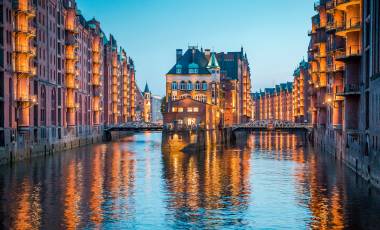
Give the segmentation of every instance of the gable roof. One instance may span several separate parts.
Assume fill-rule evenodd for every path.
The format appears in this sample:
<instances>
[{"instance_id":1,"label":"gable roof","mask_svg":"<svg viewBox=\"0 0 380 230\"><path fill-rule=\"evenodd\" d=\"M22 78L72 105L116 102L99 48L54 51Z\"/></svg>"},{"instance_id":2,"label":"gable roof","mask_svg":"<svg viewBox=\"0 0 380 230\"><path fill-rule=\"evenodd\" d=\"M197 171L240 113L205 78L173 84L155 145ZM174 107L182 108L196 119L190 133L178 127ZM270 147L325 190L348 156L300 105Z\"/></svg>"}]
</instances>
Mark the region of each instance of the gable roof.
<instances>
[{"instance_id":1,"label":"gable roof","mask_svg":"<svg viewBox=\"0 0 380 230\"><path fill-rule=\"evenodd\" d=\"M146 83L144 91L144 93L149 93L150 91L147 83Z\"/></svg>"},{"instance_id":2,"label":"gable roof","mask_svg":"<svg viewBox=\"0 0 380 230\"><path fill-rule=\"evenodd\" d=\"M207 68L220 68L220 67L214 52L213 52L207 66Z\"/></svg>"},{"instance_id":3,"label":"gable roof","mask_svg":"<svg viewBox=\"0 0 380 230\"><path fill-rule=\"evenodd\" d=\"M200 52L197 48L192 47L186 51L178 61L170 70L167 74L177 74L177 73L176 69L177 65L181 65L181 74L189 74L189 66L190 64L194 66L196 66L194 64L198 65L198 74L210 74L210 71L207 69L208 61L204 54L205 53Z\"/></svg>"}]
</instances>

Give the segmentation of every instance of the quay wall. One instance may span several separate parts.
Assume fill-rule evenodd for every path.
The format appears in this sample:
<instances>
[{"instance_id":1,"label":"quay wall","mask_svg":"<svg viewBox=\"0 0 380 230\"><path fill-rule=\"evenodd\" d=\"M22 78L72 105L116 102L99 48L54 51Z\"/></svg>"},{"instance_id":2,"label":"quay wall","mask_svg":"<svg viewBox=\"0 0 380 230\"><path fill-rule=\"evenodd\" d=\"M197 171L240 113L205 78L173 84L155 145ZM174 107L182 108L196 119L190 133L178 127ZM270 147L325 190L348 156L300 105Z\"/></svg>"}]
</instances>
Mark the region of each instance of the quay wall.
<instances>
[{"instance_id":1,"label":"quay wall","mask_svg":"<svg viewBox=\"0 0 380 230\"><path fill-rule=\"evenodd\" d=\"M341 130L337 131L324 128L315 128L313 131L313 141L314 147L322 153L326 153L332 155L337 160L345 165L372 185L380 189L380 152L372 149L366 143L365 138L361 135L352 135Z\"/></svg>"},{"instance_id":2,"label":"quay wall","mask_svg":"<svg viewBox=\"0 0 380 230\"><path fill-rule=\"evenodd\" d=\"M49 141L38 143L24 143L22 144L18 143L14 143L0 150L0 165L34 158L35 157L50 155L55 153L59 153L84 146L104 142L113 141L131 134L132 132L123 131L121 132L111 132L111 139L105 140L103 131L98 132L94 132L90 134L85 136L73 137L49 142Z\"/></svg>"}]
</instances>

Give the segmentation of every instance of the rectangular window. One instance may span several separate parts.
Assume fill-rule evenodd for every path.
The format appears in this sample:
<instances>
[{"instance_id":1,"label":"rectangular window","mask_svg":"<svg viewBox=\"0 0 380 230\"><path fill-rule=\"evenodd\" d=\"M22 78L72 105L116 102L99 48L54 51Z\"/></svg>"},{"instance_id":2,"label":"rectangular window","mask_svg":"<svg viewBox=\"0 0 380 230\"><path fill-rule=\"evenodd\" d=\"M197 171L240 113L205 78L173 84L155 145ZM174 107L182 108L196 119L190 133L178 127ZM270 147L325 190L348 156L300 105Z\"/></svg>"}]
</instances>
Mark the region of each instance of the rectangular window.
<instances>
[{"instance_id":1,"label":"rectangular window","mask_svg":"<svg viewBox=\"0 0 380 230\"><path fill-rule=\"evenodd\" d=\"M177 112L177 108L176 107L172 107L172 112Z\"/></svg>"},{"instance_id":2,"label":"rectangular window","mask_svg":"<svg viewBox=\"0 0 380 230\"><path fill-rule=\"evenodd\" d=\"M195 112L199 112L199 111L198 107L194 107L193 110Z\"/></svg>"},{"instance_id":3,"label":"rectangular window","mask_svg":"<svg viewBox=\"0 0 380 230\"><path fill-rule=\"evenodd\" d=\"M192 107L188 107L190 108L187 108L187 112L193 112L193 108Z\"/></svg>"},{"instance_id":4,"label":"rectangular window","mask_svg":"<svg viewBox=\"0 0 380 230\"><path fill-rule=\"evenodd\" d=\"M183 108L181 107L179 107L178 110L178 112L183 112Z\"/></svg>"}]
</instances>

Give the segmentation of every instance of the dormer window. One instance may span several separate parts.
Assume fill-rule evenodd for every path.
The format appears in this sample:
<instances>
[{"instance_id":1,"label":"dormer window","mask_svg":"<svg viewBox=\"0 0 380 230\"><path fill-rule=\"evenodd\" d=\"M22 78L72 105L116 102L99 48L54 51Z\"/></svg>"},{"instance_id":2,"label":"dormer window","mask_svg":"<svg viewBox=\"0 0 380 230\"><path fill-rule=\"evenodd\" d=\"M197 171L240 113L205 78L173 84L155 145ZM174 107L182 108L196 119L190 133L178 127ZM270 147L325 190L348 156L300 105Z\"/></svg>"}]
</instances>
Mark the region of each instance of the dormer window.
<instances>
[{"instance_id":1,"label":"dormer window","mask_svg":"<svg viewBox=\"0 0 380 230\"><path fill-rule=\"evenodd\" d=\"M189 70L189 74L198 74L198 70L199 68L198 64L194 63L190 63L192 64L189 64L188 68Z\"/></svg>"},{"instance_id":2,"label":"dormer window","mask_svg":"<svg viewBox=\"0 0 380 230\"><path fill-rule=\"evenodd\" d=\"M178 64L176 66L176 72L177 74L181 74L182 72L182 65Z\"/></svg>"}]
</instances>

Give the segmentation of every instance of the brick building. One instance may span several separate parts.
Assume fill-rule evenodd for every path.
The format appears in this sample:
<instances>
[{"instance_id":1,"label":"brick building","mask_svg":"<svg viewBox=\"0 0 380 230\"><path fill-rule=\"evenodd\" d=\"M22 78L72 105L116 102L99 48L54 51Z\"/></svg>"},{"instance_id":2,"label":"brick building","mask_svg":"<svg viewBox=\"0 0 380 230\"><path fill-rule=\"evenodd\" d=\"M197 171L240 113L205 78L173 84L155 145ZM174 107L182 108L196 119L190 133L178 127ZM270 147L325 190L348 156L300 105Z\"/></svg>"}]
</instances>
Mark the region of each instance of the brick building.
<instances>
[{"instance_id":1,"label":"brick building","mask_svg":"<svg viewBox=\"0 0 380 230\"><path fill-rule=\"evenodd\" d=\"M247 58L242 49L240 52L217 53L212 52L208 49L200 50L196 47L190 47L183 55L181 49L177 49L177 59L176 63L166 76L166 101L167 107L164 113L164 124L173 127L201 127L207 129L215 129L219 127L237 124L250 120L252 115L252 101L250 95L251 88L250 71Z\"/></svg>"},{"instance_id":2,"label":"brick building","mask_svg":"<svg viewBox=\"0 0 380 230\"><path fill-rule=\"evenodd\" d=\"M262 91L257 92L252 94L251 97L253 101L252 106L254 120L269 120L276 119L274 120L292 121L294 120L293 113L293 82L288 82L277 85L273 88L266 88Z\"/></svg>"},{"instance_id":3,"label":"brick building","mask_svg":"<svg viewBox=\"0 0 380 230\"><path fill-rule=\"evenodd\" d=\"M27 153L44 152L63 148L68 145L77 145L101 133L104 124L114 124L134 119L135 110L134 101L135 85L133 61L127 56L125 51L116 45L116 41L112 36L108 39L100 27L100 23L94 19L88 21L83 17L74 0L41 0L37 1L27 0L3 0L0 4L0 115L0 161L11 158L23 158Z\"/></svg>"},{"instance_id":4,"label":"brick building","mask_svg":"<svg viewBox=\"0 0 380 230\"><path fill-rule=\"evenodd\" d=\"M335 155L365 178L371 180L375 185L380 186L378 182L380 178L378 173L380 160L378 152L380 148L379 139L380 131L380 97L379 72L380 68L379 53L380 42L379 13L379 1L373 0L323 0L315 4L316 15L312 19L313 28L309 33L311 40L309 50L309 58L311 78L311 84L309 88L311 100L312 123L315 127L314 136L314 142L325 150Z\"/></svg>"}]
</instances>

